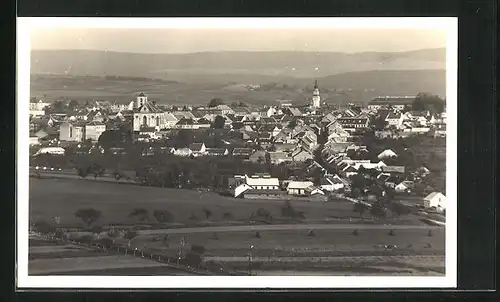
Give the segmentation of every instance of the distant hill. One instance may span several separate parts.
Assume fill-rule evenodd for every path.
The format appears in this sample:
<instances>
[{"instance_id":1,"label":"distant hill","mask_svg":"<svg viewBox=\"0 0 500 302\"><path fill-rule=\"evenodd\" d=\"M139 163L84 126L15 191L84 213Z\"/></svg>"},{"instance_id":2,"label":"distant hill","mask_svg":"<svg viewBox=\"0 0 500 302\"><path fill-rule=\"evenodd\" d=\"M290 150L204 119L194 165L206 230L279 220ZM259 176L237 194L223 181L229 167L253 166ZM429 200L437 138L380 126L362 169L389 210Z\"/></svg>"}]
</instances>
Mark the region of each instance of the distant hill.
<instances>
[{"instance_id":1,"label":"distant hill","mask_svg":"<svg viewBox=\"0 0 500 302\"><path fill-rule=\"evenodd\" d=\"M31 73L36 74L59 74L103 76L108 75L147 77L159 78L183 82L215 82L228 81L244 83L259 83L272 81L279 77L281 81L296 78L318 78L348 72L382 70L445 69L445 48L404 52L371 52L359 53L323 52L210 52L184 54L145 54L84 50L34 50L31 54Z\"/></svg>"}]
</instances>

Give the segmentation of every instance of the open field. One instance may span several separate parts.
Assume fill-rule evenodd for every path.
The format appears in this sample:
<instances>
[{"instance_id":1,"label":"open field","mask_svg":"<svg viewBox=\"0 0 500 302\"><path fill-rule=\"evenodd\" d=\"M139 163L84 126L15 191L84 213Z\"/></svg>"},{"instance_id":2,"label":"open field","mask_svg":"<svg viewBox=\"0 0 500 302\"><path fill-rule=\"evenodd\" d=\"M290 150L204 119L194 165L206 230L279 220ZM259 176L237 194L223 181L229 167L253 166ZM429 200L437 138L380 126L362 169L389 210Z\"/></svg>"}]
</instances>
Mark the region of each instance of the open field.
<instances>
[{"instance_id":1,"label":"open field","mask_svg":"<svg viewBox=\"0 0 500 302\"><path fill-rule=\"evenodd\" d=\"M162 274L165 275L177 275L182 273L165 265L154 261L126 255L108 255L86 247L70 245L71 244L60 244L42 239L36 239L30 238L30 244L28 270L29 275L56 275L60 274L81 275L89 275L93 274L102 275L122 275L138 273L146 275Z\"/></svg>"},{"instance_id":2,"label":"open field","mask_svg":"<svg viewBox=\"0 0 500 302\"><path fill-rule=\"evenodd\" d=\"M167 210L173 215L174 221L169 226L205 226L217 224L236 224L244 222L248 224L250 214L262 207L273 215L273 223L285 223L289 222L288 218L281 218L281 209L283 201L237 199L218 195L214 193L200 193L196 191L149 187L81 180L45 179L30 178L30 219L33 223L39 220L51 221L54 216L60 217L60 225L64 227L82 227L83 223L73 215L78 209L89 208L94 208L101 211L102 215L97 223L105 225L113 224L120 225L140 224L128 215L136 208L146 208L151 215L154 210ZM303 211L305 216L304 223L327 222L359 220L359 215L353 212L353 204L347 201L323 202L314 202L292 201L291 203L297 211ZM394 224L422 224L419 220L411 216L389 219ZM203 208L209 209L212 213L208 220L204 215ZM223 218L224 213L230 213L233 218L227 219ZM154 217L150 217L150 223L154 223ZM190 219L193 213L197 220Z\"/></svg>"},{"instance_id":3,"label":"open field","mask_svg":"<svg viewBox=\"0 0 500 302\"><path fill-rule=\"evenodd\" d=\"M143 225L137 236L130 243L130 247L175 259L180 249L185 254L194 244L205 246L205 261L221 263L227 268L241 270L245 268L250 245L254 246L251 254L261 260L258 269L266 271L289 271L291 267L298 271L329 271L329 275L353 273L390 274L425 274L444 271L443 264L434 265L430 268L423 268L433 257L444 258L445 250L445 229L422 224L416 217L411 216L380 221L360 220L357 214L352 212L353 206L351 202L291 202L295 209L305 213L305 221L290 221L280 216L281 201L236 199L209 193L80 180L46 179L30 178L30 220L35 221L42 219L50 222L53 216L60 216L60 227L75 228L69 235L76 240L85 233L81 232L82 223L74 217L74 212L83 208L93 208L102 211L102 216L97 222L105 227L111 223L121 227ZM113 261L105 261L102 256L96 257L95 252L55 246L44 247L34 241L30 245L34 270L42 273L52 267L53 274L69 269L73 272L99 272L105 267L107 274L129 272L133 274L160 274L153 264L141 266L143 262L110 256ZM173 214L175 222L163 225L135 221L129 214L135 208L167 210ZM249 214L259 208L264 208L277 218L272 224L250 225ZM114 243L126 247L129 240L118 237ZM214 213L207 219L203 214L203 206ZM226 221L221 215L228 212L232 214L231 221ZM112 263L121 263L128 268L120 270ZM47 255L51 254L64 260L52 261ZM194 213L200 220L194 222L188 218ZM347 265L343 257L355 257ZM355 229L359 231L357 236L351 234ZM100 238L108 237L104 230ZM180 244L182 237L186 242L184 246ZM387 249L385 245L397 247ZM390 237L389 230L395 233ZM255 236L258 230L260 237Z\"/></svg>"}]
</instances>

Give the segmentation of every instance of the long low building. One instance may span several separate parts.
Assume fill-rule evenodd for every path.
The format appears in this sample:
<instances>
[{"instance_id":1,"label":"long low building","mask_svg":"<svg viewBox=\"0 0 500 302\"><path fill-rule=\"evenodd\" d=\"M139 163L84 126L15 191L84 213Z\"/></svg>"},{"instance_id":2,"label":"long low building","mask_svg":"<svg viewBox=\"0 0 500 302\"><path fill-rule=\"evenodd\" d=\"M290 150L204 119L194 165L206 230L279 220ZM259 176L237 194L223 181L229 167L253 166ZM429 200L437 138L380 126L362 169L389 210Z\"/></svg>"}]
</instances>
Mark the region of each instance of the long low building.
<instances>
[{"instance_id":1,"label":"long low building","mask_svg":"<svg viewBox=\"0 0 500 302\"><path fill-rule=\"evenodd\" d=\"M381 108L387 107L391 107L395 109L399 109L402 110L406 108L404 107L411 107L416 97L412 96L386 96L384 97L378 97L371 100L368 105L368 109L373 110L377 110Z\"/></svg>"}]
</instances>

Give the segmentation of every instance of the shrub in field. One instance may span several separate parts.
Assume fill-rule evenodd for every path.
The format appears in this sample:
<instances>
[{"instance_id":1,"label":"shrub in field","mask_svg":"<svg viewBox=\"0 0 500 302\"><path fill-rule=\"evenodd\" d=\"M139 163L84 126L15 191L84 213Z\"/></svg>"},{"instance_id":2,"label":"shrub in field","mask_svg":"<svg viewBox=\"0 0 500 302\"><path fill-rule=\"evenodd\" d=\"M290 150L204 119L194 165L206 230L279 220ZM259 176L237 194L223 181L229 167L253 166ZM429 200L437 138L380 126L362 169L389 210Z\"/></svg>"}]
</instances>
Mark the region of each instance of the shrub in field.
<instances>
[{"instance_id":1,"label":"shrub in field","mask_svg":"<svg viewBox=\"0 0 500 302\"><path fill-rule=\"evenodd\" d=\"M267 210L263 208L259 208L259 209L251 214L250 219L255 219L255 218L259 219L263 219L269 222L270 220L271 222L273 218L270 212Z\"/></svg>"},{"instance_id":2,"label":"shrub in field","mask_svg":"<svg viewBox=\"0 0 500 302\"><path fill-rule=\"evenodd\" d=\"M196 213L192 212L189 218L189 220L193 221L197 221L198 219L198 217L194 214Z\"/></svg>"},{"instance_id":3,"label":"shrub in field","mask_svg":"<svg viewBox=\"0 0 500 302\"><path fill-rule=\"evenodd\" d=\"M199 267L202 261L202 255L203 255L205 251L205 247L200 245L193 245L190 250L185 257L183 262L188 265L192 267Z\"/></svg>"},{"instance_id":4,"label":"shrub in field","mask_svg":"<svg viewBox=\"0 0 500 302\"><path fill-rule=\"evenodd\" d=\"M228 220L229 220L233 219L233 215L231 213L227 212L226 211L223 215L223 219Z\"/></svg>"},{"instance_id":5,"label":"shrub in field","mask_svg":"<svg viewBox=\"0 0 500 302\"><path fill-rule=\"evenodd\" d=\"M93 236L89 235L86 235L79 237L76 241L84 243L92 243L94 240Z\"/></svg>"},{"instance_id":6,"label":"shrub in field","mask_svg":"<svg viewBox=\"0 0 500 302\"><path fill-rule=\"evenodd\" d=\"M358 202L354 204L353 212L354 210L354 212L359 214L362 219L363 219L363 215L366 211L368 207L363 203L359 202Z\"/></svg>"},{"instance_id":7,"label":"shrub in field","mask_svg":"<svg viewBox=\"0 0 500 302\"><path fill-rule=\"evenodd\" d=\"M80 209L74 213L76 218L80 219L89 227L96 221L101 217L101 212L92 208L87 208L89 209Z\"/></svg>"},{"instance_id":8,"label":"shrub in field","mask_svg":"<svg viewBox=\"0 0 500 302\"><path fill-rule=\"evenodd\" d=\"M58 238L64 238L66 237L66 233L63 229L59 228L58 227L55 231L55 237Z\"/></svg>"},{"instance_id":9,"label":"shrub in field","mask_svg":"<svg viewBox=\"0 0 500 302\"><path fill-rule=\"evenodd\" d=\"M375 217L379 219L384 218L386 217L386 213L385 209L379 202L375 203L371 206L370 213L373 217Z\"/></svg>"},{"instance_id":10,"label":"shrub in field","mask_svg":"<svg viewBox=\"0 0 500 302\"><path fill-rule=\"evenodd\" d=\"M55 227L48 223L44 221L38 221L34 223L34 229L38 232L45 234L55 233L56 229Z\"/></svg>"},{"instance_id":11,"label":"shrub in field","mask_svg":"<svg viewBox=\"0 0 500 302\"><path fill-rule=\"evenodd\" d=\"M314 230L310 230L308 233L308 236L315 236Z\"/></svg>"},{"instance_id":12,"label":"shrub in field","mask_svg":"<svg viewBox=\"0 0 500 302\"><path fill-rule=\"evenodd\" d=\"M217 233L215 231L212 235L211 239L218 240L219 238Z\"/></svg>"},{"instance_id":13,"label":"shrub in field","mask_svg":"<svg viewBox=\"0 0 500 302\"><path fill-rule=\"evenodd\" d=\"M158 222L159 223L165 223L172 222L174 219L174 217L169 211L165 210L154 210L153 215Z\"/></svg>"},{"instance_id":14,"label":"shrub in field","mask_svg":"<svg viewBox=\"0 0 500 302\"><path fill-rule=\"evenodd\" d=\"M260 231L259 233L258 230L255 234L255 237L260 239L261 237Z\"/></svg>"},{"instance_id":15,"label":"shrub in field","mask_svg":"<svg viewBox=\"0 0 500 302\"><path fill-rule=\"evenodd\" d=\"M428 237L432 237L433 236L432 231L433 230L429 230L428 233Z\"/></svg>"},{"instance_id":16,"label":"shrub in field","mask_svg":"<svg viewBox=\"0 0 500 302\"><path fill-rule=\"evenodd\" d=\"M391 229L388 233L389 236L395 236L395 234L394 230Z\"/></svg>"},{"instance_id":17,"label":"shrub in field","mask_svg":"<svg viewBox=\"0 0 500 302\"><path fill-rule=\"evenodd\" d=\"M283 217L294 218L305 219L305 217L304 212L299 212L295 210L289 201L285 201L285 203L281 208L281 216Z\"/></svg>"},{"instance_id":18,"label":"shrub in field","mask_svg":"<svg viewBox=\"0 0 500 302\"><path fill-rule=\"evenodd\" d=\"M406 206L400 203L396 202L392 202L391 204L390 202L390 210L399 217L399 216L403 215L407 215L411 213L411 209Z\"/></svg>"},{"instance_id":19,"label":"shrub in field","mask_svg":"<svg viewBox=\"0 0 500 302\"><path fill-rule=\"evenodd\" d=\"M89 165L85 167L81 167L77 168L77 173L82 179L86 178L91 171L91 166Z\"/></svg>"},{"instance_id":20,"label":"shrub in field","mask_svg":"<svg viewBox=\"0 0 500 302\"><path fill-rule=\"evenodd\" d=\"M149 217L149 213L147 209L141 208L135 208L129 215L129 217L135 218L139 220L140 222L144 222L148 221Z\"/></svg>"},{"instance_id":21,"label":"shrub in field","mask_svg":"<svg viewBox=\"0 0 500 302\"><path fill-rule=\"evenodd\" d=\"M359 235L359 233L357 229L355 229L352 234L352 235L357 236Z\"/></svg>"},{"instance_id":22,"label":"shrub in field","mask_svg":"<svg viewBox=\"0 0 500 302\"><path fill-rule=\"evenodd\" d=\"M109 247L113 245L114 243L112 239L108 238L100 238L102 239L98 239L97 242L98 243L103 246L105 247Z\"/></svg>"},{"instance_id":23,"label":"shrub in field","mask_svg":"<svg viewBox=\"0 0 500 302\"><path fill-rule=\"evenodd\" d=\"M207 220L211 217L209 216L212 216L212 211L209 209L204 207L202 210Z\"/></svg>"}]
</instances>

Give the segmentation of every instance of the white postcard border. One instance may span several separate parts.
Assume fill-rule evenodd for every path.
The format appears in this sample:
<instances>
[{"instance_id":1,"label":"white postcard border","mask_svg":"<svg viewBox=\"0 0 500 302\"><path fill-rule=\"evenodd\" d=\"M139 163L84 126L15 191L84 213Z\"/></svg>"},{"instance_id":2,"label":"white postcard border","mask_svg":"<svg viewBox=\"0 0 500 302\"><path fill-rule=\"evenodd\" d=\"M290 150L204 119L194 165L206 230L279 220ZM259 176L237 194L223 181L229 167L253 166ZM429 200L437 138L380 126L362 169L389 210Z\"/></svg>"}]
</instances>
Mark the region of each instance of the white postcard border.
<instances>
[{"instance_id":1,"label":"white postcard border","mask_svg":"<svg viewBox=\"0 0 500 302\"><path fill-rule=\"evenodd\" d=\"M447 31L446 60L447 156L446 161L447 169L446 185L448 203L446 216L446 273L444 277L391 277L329 276L144 276L28 276L29 175L29 148L27 139L17 139L17 260L16 271L18 288L207 288L381 288L455 288L457 284L457 140L457 81L458 25L457 18L446 18L395 17L391 18L228 18L124 18L17 18L17 137L24 138L29 137L28 104L30 97L30 30L37 28L219 28L347 28L416 28L441 29Z\"/></svg>"}]
</instances>

